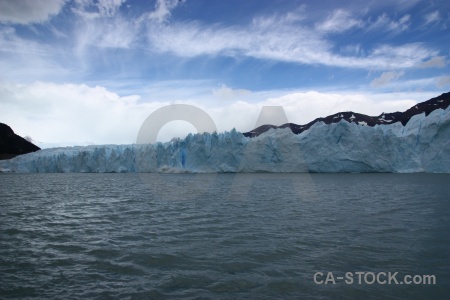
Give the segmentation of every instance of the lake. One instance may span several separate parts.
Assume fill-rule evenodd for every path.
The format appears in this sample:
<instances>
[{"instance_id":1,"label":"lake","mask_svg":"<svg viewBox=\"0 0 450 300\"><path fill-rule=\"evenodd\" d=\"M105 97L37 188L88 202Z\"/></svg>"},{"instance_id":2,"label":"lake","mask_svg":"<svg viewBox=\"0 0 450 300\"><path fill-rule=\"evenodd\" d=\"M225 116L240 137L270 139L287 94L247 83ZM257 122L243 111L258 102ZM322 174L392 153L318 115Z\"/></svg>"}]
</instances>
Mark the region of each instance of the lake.
<instances>
[{"instance_id":1,"label":"lake","mask_svg":"<svg viewBox=\"0 0 450 300\"><path fill-rule=\"evenodd\" d=\"M261 174L0 174L0 298L91 299L284 299L450 299L450 174ZM417 283L406 284L406 274ZM426 280L435 278L435 284L427 284Z\"/></svg>"}]
</instances>

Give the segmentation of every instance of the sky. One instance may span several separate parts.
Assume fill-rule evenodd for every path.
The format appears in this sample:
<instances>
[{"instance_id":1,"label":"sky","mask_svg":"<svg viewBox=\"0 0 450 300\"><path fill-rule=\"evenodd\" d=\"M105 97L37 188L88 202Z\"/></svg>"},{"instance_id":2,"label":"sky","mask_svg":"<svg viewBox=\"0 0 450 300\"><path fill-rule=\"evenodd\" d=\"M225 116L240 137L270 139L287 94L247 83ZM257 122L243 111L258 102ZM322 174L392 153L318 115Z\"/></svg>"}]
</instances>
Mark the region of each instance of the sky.
<instances>
[{"instance_id":1,"label":"sky","mask_svg":"<svg viewBox=\"0 0 450 300\"><path fill-rule=\"evenodd\" d=\"M0 122L8 124L18 135L30 137L40 145L135 144L139 129L146 118L159 108L172 104L189 104L204 110L213 120L219 132L229 131L233 128L243 132L254 128L263 106L282 106L290 123L305 124L318 117L349 110L370 115L378 115L384 112L403 111L417 103L450 91L450 1L380 0L375 1L221 0L0 0ZM197 129L185 121L174 121L162 127L157 140L166 141L175 136L183 137Z\"/></svg>"}]
</instances>

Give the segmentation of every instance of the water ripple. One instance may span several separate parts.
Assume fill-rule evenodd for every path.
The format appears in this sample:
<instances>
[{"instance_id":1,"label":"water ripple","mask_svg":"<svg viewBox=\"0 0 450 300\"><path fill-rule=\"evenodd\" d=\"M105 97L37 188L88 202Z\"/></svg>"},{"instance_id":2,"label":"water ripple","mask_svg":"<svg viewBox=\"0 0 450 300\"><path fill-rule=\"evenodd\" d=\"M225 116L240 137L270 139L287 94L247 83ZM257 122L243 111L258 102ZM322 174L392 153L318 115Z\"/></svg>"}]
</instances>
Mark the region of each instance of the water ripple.
<instances>
[{"instance_id":1,"label":"water ripple","mask_svg":"<svg viewBox=\"0 0 450 300\"><path fill-rule=\"evenodd\" d=\"M360 298L377 299L448 298L450 282L450 239L448 233L450 229L449 174L239 174L219 174L211 181L206 174L145 174L138 176L134 174L0 174L0 298L93 299L160 299L171 298L201 299L272 298L347 299ZM316 271L335 272L337 276L350 272L363 271L382 272L397 271L402 274L435 274L439 283L433 286L369 285L315 285L312 277ZM208 179L208 187L201 189Z\"/></svg>"}]
</instances>

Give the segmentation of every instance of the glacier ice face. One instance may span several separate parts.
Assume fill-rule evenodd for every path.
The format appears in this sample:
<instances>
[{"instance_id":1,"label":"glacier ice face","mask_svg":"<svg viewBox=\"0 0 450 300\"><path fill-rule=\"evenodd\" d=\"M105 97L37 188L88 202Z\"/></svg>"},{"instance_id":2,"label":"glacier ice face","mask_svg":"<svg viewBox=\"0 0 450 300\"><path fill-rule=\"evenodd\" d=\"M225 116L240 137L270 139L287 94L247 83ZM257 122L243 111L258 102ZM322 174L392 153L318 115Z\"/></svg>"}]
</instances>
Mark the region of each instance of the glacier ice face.
<instances>
[{"instance_id":1,"label":"glacier ice face","mask_svg":"<svg viewBox=\"0 0 450 300\"><path fill-rule=\"evenodd\" d=\"M329 125L319 122L297 136L288 129L273 129L255 138L247 138L235 130L225 133L209 133L190 135L185 138L163 143L140 145L113 145L55 148L45 149L0 162L0 171L7 172L437 172L450 173L450 107L445 110L439 109L434 111L427 116L423 114L415 116L404 126L400 123L370 127L342 121Z\"/></svg>"}]
</instances>

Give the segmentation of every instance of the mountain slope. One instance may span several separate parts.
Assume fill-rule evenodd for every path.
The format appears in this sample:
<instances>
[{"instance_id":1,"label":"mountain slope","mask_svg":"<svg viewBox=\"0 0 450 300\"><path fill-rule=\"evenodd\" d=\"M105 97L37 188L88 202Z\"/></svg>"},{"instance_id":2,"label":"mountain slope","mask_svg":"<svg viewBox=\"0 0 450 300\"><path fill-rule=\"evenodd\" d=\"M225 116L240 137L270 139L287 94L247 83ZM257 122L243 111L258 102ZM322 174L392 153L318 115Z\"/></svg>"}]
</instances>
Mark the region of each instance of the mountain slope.
<instances>
[{"instance_id":1,"label":"mountain slope","mask_svg":"<svg viewBox=\"0 0 450 300\"><path fill-rule=\"evenodd\" d=\"M40 148L21 137L15 134L13 130L6 124L0 123L0 159L9 159L14 157L18 155L24 154L40 150Z\"/></svg>"},{"instance_id":2,"label":"mountain slope","mask_svg":"<svg viewBox=\"0 0 450 300\"><path fill-rule=\"evenodd\" d=\"M376 125L382 125L393 124L400 121L404 127L413 116L423 113L427 116L433 111L440 108L444 110L450 105L450 92L448 92L424 102L418 104L403 112L384 113L378 116L368 116L363 114L355 113L351 111L345 112L341 112L322 118L318 118L307 124L303 125L299 125L292 123L284 124L280 126L268 125L263 125L249 132L243 133L244 136L249 137L256 137L272 128L290 128L293 133L299 134L308 129L315 124L319 122L323 122L326 124L338 123L342 120L360 125L373 127Z\"/></svg>"}]
</instances>

